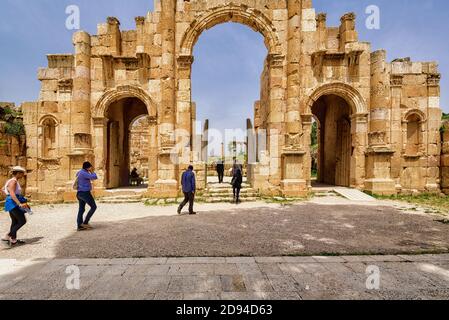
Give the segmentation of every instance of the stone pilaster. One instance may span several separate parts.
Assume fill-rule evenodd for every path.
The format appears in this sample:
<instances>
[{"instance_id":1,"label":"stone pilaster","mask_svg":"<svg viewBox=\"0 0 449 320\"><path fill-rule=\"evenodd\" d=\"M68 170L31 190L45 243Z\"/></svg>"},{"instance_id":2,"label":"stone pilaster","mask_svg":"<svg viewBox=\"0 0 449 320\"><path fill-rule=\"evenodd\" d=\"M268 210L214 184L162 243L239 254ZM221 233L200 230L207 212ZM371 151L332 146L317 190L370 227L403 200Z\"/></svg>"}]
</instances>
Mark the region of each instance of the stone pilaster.
<instances>
[{"instance_id":1,"label":"stone pilaster","mask_svg":"<svg viewBox=\"0 0 449 320\"><path fill-rule=\"evenodd\" d=\"M91 134L91 115L90 94L91 90L90 86L91 80L91 36L87 33L82 31L74 34L73 41L75 48L75 75L73 81L72 115L72 134L74 135L78 134L89 135Z\"/></svg>"},{"instance_id":2,"label":"stone pilaster","mask_svg":"<svg viewBox=\"0 0 449 320\"><path fill-rule=\"evenodd\" d=\"M162 53L160 67L161 93L161 108L159 132L161 137L158 169L159 171L159 178L155 185L162 197L169 197L176 196L178 192L178 167L180 159L176 154L175 144L176 99L175 82L176 84L175 59L176 9L176 0L161 0L161 14L160 19L161 45Z\"/></svg>"},{"instance_id":3,"label":"stone pilaster","mask_svg":"<svg viewBox=\"0 0 449 320\"><path fill-rule=\"evenodd\" d=\"M391 99L390 80L390 74L386 64L386 51L377 51L371 54L371 94L369 139L369 147L367 151L367 162L365 188L369 192L377 194L396 194L396 183L391 177L391 158L395 151L391 149L390 140Z\"/></svg>"}]
</instances>

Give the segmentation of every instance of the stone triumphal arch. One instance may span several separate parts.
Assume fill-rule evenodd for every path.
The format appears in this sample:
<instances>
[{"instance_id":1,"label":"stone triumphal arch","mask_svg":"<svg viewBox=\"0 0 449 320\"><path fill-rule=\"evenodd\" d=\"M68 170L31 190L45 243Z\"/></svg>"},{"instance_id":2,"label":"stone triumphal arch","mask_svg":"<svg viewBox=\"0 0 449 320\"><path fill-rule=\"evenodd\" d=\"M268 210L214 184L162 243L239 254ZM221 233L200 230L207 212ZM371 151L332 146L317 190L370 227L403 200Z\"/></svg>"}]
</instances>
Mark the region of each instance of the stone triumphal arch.
<instances>
[{"instance_id":1,"label":"stone triumphal arch","mask_svg":"<svg viewBox=\"0 0 449 320\"><path fill-rule=\"evenodd\" d=\"M312 184L310 143L313 117L320 122L319 180L326 183L358 188L375 193L390 194L411 190L426 191L439 191L439 133L441 110L439 104L439 74L435 62L412 62L408 58L387 62L385 51L372 52L369 43L359 42L355 24L355 14L344 14L338 27L328 27L325 14L316 14L310 0L232 0L201 1L197 0L156 0L154 10L145 16L136 17L136 30L122 31L118 19L110 16L105 23L99 24L96 36L80 31L73 35L74 54L48 55L48 67L40 69L38 76L42 86L38 101L23 104L28 145L28 192L40 199L73 199L72 182L83 161L90 160L95 164L100 177L95 192L101 195L106 189L125 186L130 165L130 127L138 117L145 117L145 141L145 167L148 172L147 197L175 197L180 191L180 173L191 162L199 169L204 165L193 156L193 122L195 118L195 104L192 100L191 79L194 46L202 32L222 23L234 22L246 25L263 35L268 52L261 78L261 97L254 105L255 116L249 128L257 155L248 166L249 183L263 195L301 196L309 192Z\"/></svg>"}]
</instances>

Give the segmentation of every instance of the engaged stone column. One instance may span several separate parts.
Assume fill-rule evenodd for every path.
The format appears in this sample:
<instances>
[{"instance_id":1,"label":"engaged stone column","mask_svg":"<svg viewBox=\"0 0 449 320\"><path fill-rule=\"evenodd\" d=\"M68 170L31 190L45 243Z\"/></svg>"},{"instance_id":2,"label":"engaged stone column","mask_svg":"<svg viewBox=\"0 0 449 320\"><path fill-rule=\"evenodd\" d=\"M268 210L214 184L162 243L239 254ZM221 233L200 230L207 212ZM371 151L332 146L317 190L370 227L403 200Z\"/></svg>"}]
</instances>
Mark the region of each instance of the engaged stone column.
<instances>
[{"instance_id":1,"label":"engaged stone column","mask_svg":"<svg viewBox=\"0 0 449 320\"><path fill-rule=\"evenodd\" d=\"M160 79L161 81L161 110L159 131L160 139L160 148L158 168L159 172L159 178L156 184L160 197L176 197L178 193L178 182L180 178L177 171L179 164L179 160L176 155L175 144L175 123L176 119L175 108L176 99L175 82L175 29L176 7L176 0L161 0L161 18L160 22L162 41L162 51Z\"/></svg>"},{"instance_id":2,"label":"engaged stone column","mask_svg":"<svg viewBox=\"0 0 449 320\"><path fill-rule=\"evenodd\" d=\"M91 70L91 38L89 34L83 31L74 34L73 41L75 48L75 76L73 80L73 91L72 124L72 135L80 134L87 135L91 135L91 114L90 95L91 87L90 89L91 77L90 78Z\"/></svg>"},{"instance_id":3,"label":"engaged stone column","mask_svg":"<svg viewBox=\"0 0 449 320\"><path fill-rule=\"evenodd\" d=\"M286 117L287 131L287 135L295 135L301 133L301 126L299 106L300 106L300 74L301 40L301 1L297 0L287 1L288 5L288 45L287 68L287 113Z\"/></svg>"},{"instance_id":4,"label":"engaged stone column","mask_svg":"<svg viewBox=\"0 0 449 320\"><path fill-rule=\"evenodd\" d=\"M269 153L270 165L266 177L274 193L279 193L278 189L281 183L282 177L282 154L285 143L284 125L285 121L285 90L281 85L284 74L284 57L280 55L270 55L268 59L269 69L270 96L267 132L267 152Z\"/></svg>"},{"instance_id":5,"label":"engaged stone column","mask_svg":"<svg viewBox=\"0 0 449 320\"><path fill-rule=\"evenodd\" d=\"M176 6L176 0L161 0L162 8L161 16L162 36L162 56L161 69L162 91L162 106L163 110L162 121L162 130L167 133L173 133L175 122L175 43L175 28Z\"/></svg>"},{"instance_id":6,"label":"engaged stone column","mask_svg":"<svg viewBox=\"0 0 449 320\"><path fill-rule=\"evenodd\" d=\"M94 144L95 148L94 151L96 166L96 172L99 178L96 184L96 190L104 190L106 186L105 184L106 180L105 174L106 170L106 163L105 154L107 147L107 132L108 118L95 118L94 121ZM98 192L96 195L99 196Z\"/></svg>"},{"instance_id":7,"label":"engaged stone column","mask_svg":"<svg viewBox=\"0 0 449 320\"><path fill-rule=\"evenodd\" d=\"M381 194L388 195L396 193L395 181L391 178L391 158L395 151L391 149L390 140L391 97L390 80L390 75L387 69L386 52L382 50L371 53L371 93L369 145L368 151L365 187L366 190L375 194Z\"/></svg>"}]
</instances>

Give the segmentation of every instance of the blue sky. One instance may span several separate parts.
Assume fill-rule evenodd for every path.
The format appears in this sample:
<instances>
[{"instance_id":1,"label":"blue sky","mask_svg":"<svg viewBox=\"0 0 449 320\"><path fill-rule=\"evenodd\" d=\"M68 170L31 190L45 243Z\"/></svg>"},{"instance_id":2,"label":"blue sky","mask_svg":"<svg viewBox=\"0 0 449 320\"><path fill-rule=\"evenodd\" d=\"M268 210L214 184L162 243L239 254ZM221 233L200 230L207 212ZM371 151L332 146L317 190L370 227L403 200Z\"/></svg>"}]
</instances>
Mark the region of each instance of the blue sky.
<instances>
[{"instance_id":1,"label":"blue sky","mask_svg":"<svg viewBox=\"0 0 449 320\"><path fill-rule=\"evenodd\" d=\"M18 103L37 99L40 85L36 78L38 67L46 66L46 53L69 53L74 51L71 42L72 31L65 29L65 9L68 5L77 4L81 10L81 28L94 35L97 23L105 21L107 16L115 16L119 18L123 30L135 29L134 17L145 15L153 6L153 0L0 0L0 41L2 45L0 53L0 101L12 101ZM245 26L230 23L217 26L202 34L194 50L195 58L192 79L193 98L198 107L198 119L209 118L212 126L222 129L226 128L245 127L245 118L252 117L254 101L258 99L260 94L259 81L264 59L267 53L262 36ZM448 59L449 47L449 1L442 0L314 0L314 5L318 12L328 12L328 25L338 26L340 15L350 11L356 12L358 17L358 28L360 40L372 42L372 50L384 48L388 51L388 59L410 56L415 60L438 60L443 75L442 86L442 108L449 113L449 100L448 85L449 63ZM378 5L381 10L381 30L369 30L365 28L365 8L372 4Z\"/></svg>"}]
</instances>

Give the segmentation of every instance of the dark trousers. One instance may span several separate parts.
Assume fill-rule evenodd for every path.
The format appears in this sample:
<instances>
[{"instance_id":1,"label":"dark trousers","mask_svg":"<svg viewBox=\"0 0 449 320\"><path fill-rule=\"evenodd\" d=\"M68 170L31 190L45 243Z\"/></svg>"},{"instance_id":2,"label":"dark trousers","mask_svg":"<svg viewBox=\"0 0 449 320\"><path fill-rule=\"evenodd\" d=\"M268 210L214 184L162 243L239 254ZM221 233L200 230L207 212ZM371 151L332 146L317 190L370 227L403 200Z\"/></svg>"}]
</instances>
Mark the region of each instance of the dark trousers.
<instances>
[{"instance_id":1,"label":"dark trousers","mask_svg":"<svg viewBox=\"0 0 449 320\"><path fill-rule=\"evenodd\" d=\"M97 209L97 206L95 200L92 195L91 192L78 192L77 194L77 198L79 202L79 208L77 220L78 227L79 227L83 224L88 224ZM84 220L83 221L83 216L85 212L86 203L88 206L89 204L90 210Z\"/></svg>"},{"instance_id":2,"label":"dark trousers","mask_svg":"<svg viewBox=\"0 0 449 320\"><path fill-rule=\"evenodd\" d=\"M223 183L224 177L224 172L219 171L217 172L218 176L219 183Z\"/></svg>"},{"instance_id":3,"label":"dark trousers","mask_svg":"<svg viewBox=\"0 0 449 320\"><path fill-rule=\"evenodd\" d=\"M235 199L238 203L240 196L241 187L233 187L234 200Z\"/></svg>"},{"instance_id":4,"label":"dark trousers","mask_svg":"<svg viewBox=\"0 0 449 320\"><path fill-rule=\"evenodd\" d=\"M9 235L13 240L17 240L17 231L19 230L27 223L25 215L25 212L19 208L16 208L9 212L12 222Z\"/></svg>"},{"instance_id":5,"label":"dark trousers","mask_svg":"<svg viewBox=\"0 0 449 320\"><path fill-rule=\"evenodd\" d=\"M185 206L188 202L189 204L189 213L193 213L194 211L193 212L194 203L194 199L195 197L193 192L189 192L189 193L184 192L184 196L185 196L184 200L180 205L178 211L181 212L181 211Z\"/></svg>"}]
</instances>

